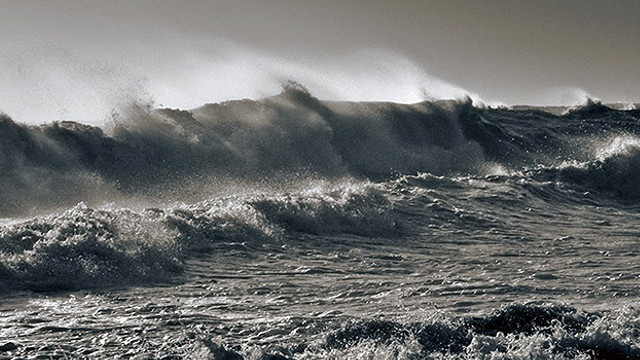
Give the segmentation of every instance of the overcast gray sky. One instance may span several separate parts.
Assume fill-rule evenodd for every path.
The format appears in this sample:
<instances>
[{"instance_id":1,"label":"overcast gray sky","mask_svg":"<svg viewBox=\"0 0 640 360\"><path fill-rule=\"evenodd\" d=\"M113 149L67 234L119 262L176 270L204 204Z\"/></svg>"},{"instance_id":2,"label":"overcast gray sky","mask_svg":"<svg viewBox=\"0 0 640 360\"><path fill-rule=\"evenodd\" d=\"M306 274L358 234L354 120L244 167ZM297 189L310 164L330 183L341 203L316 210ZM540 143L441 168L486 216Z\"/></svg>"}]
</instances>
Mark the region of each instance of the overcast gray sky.
<instances>
[{"instance_id":1,"label":"overcast gray sky","mask_svg":"<svg viewBox=\"0 0 640 360\"><path fill-rule=\"evenodd\" d=\"M169 96L194 97L176 85L183 80L182 88L190 86L203 90L203 79L192 72L212 65L226 70L206 75L212 81L235 73L223 64L225 60L232 62L238 77L251 77L252 59L267 72L282 74L290 67L292 73L309 82L366 82L367 76L346 74L360 71L357 62L362 61L365 68L374 68L373 78L395 64L405 69L401 74L392 72L385 81L398 77L410 77L420 71L476 94L485 101L511 104L572 102L586 93L606 101L640 101L640 2L579 0L553 1L414 1L408 0L324 1L241 0L231 1L0 1L0 38L5 54L3 71L11 72L27 57L37 57L38 50L24 50L28 55L8 60L5 55L19 44L52 45L75 60L84 71L90 66L74 57L106 58L112 65L121 60L123 72L137 73L142 69L141 79L164 86L158 100L171 103ZM229 97L247 95L228 85ZM49 60L51 53L40 56L47 63L65 60ZM38 83L38 75L31 75L30 83ZM27 73L37 67L41 65L27 65ZM311 67L316 77L305 76ZM267 67L262 58L274 60ZM210 101L217 101L222 95L215 94ZM207 94L198 94L198 100L206 99ZM334 78L331 71L343 73ZM110 72L101 69L102 77ZM431 78L419 75L420 81ZM230 80L218 79L221 85Z\"/></svg>"}]
</instances>

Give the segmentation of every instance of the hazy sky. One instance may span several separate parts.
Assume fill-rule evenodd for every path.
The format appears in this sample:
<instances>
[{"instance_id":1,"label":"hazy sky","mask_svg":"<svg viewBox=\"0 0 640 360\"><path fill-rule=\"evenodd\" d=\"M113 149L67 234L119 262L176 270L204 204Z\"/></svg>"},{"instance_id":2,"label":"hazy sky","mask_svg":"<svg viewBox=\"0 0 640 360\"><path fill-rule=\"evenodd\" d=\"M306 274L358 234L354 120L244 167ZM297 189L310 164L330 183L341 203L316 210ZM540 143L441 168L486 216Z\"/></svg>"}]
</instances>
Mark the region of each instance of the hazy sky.
<instances>
[{"instance_id":1,"label":"hazy sky","mask_svg":"<svg viewBox=\"0 0 640 360\"><path fill-rule=\"evenodd\" d=\"M640 1L561 1L417 1L413 0L379 1L283 1L277 0L193 1L0 1L0 76L4 76L0 109L16 107L20 99L6 99L13 92L44 97L55 91L59 100L66 96L68 101L83 89L78 83L86 81L94 99L110 88L127 88L133 91L147 91L156 101L175 106L195 105L199 101L217 101L225 97L243 97L273 90L265 73L277 78L292 77L310 88L324 88L336 98L367 98L367 91L372 92L371 99L412 100L418 96L417 92L395 97L395 93L406 92L412 86L437 95L457 94L458 87L477 95L485 101L512 104L570 103L580 101L587 93L605 101L640 101ZM209 83L221 84L215 90Z\"/></svg>"}]
</instances>

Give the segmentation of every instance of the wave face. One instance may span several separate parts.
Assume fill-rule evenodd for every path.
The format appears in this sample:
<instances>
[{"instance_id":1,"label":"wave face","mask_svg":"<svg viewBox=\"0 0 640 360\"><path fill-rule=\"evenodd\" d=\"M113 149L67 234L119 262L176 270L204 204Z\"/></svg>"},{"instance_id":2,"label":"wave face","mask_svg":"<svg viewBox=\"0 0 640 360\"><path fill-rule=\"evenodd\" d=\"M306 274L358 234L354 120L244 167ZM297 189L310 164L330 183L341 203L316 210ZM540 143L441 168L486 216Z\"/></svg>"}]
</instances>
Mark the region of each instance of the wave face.
<instances>
[{"instance_id":1,"label":"wave face","mask_svg":"<svg viewBox=\"0 0 640 360\"><path fill-rule=\"evenodd\" d=\"M0 233L0 357L26 358L251 359L640 359L638 225L640 221L640 113L636 110L618 110L593 102L555 115L536 108L475 108L470 101L441 101L412 104L336 102L321 101L293 84L280 95L258 101L246 100L207 105L187 111L133 106L114 116L113 124L100 128L66 121L29 127L4 116L0 119Z\"/></svg>"},{"instance_id":2,"label":"wave face","mask_svg":"<svg viewBox=\"0 0 640 360\"><path fill-rule=\"evenodd\" d=\"M447 104L425 103L413 105L382 103L361 104L321 102L302 90L290 89L281 95L261 101L244 100L204 106L190 111L164 109L154 110L141 106L133 106L117 116L108 135L103 129L69 122L61 122L34 127L17 124L5 116L0 119L1 143L3 154L1 184L4 190L0 195L1 213L18 213L32 208L59 205L68 206L83 200L100 200L105 192L111 197L120 192L130 195L177 188L186 182L194 184L211 183L211 178L256 180L281 174L286 177L301 173L329 177L349 175L372 177L384 177L395 171L403 173L424 170L437 172L468 171L477 166L483 152L477 144L465 138L458 120L458 113L471 104Z\"/></svg>"}]
</instances>

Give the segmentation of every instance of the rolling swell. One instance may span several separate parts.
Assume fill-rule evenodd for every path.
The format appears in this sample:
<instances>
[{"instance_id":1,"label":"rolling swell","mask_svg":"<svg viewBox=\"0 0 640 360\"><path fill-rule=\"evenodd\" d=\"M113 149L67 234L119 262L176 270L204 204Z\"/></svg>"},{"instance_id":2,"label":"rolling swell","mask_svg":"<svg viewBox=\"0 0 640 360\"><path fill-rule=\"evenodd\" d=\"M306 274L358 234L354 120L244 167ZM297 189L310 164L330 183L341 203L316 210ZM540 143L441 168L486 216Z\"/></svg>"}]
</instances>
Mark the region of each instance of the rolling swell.
<instances>
[{"instance_id":1,"label":"rolling swell","mask_svg":"<svg viewBox=\"0 0 640 360\"><path fill-rule=\"evenodd\" d=\"M262 244L283 242L289 235L298 233L319 234L333 234L338 233L377 236L393 236L399 232L391 204L383 193L367 182L347 184L320 184L302 192L247 195L213 199L194 204L164 208L151 208L136 212L127 209L101 210L90 208L82 203L60 214L40 217L21 223L5 226L0 231L0 287L4 289L21 289L40 291L98 288L128 285L145 285L170 282L184 271L184 261L190 256L203 253L217 253L228 255L235 244L247 244L249 250L259 252Z\"/></svg>"},{"instance_id":2,"label":"rolling swell","mask_svg":"<svg viewBox=\"0 0 640 360\"><path fill-rule=\"evenodd\" d=\"M20 224L3 228L0 232L0 286L5 289L25 289L42 291L105 287L127 284L141 284L167 280L169 276L181 271L181 264L178 257L179 250L173 242L170 233L164 229L159 230L147 219L139 214L124 210L114 211L95 210L80 204L60 215L36 219Z\"/></svg>"}]
</instances>

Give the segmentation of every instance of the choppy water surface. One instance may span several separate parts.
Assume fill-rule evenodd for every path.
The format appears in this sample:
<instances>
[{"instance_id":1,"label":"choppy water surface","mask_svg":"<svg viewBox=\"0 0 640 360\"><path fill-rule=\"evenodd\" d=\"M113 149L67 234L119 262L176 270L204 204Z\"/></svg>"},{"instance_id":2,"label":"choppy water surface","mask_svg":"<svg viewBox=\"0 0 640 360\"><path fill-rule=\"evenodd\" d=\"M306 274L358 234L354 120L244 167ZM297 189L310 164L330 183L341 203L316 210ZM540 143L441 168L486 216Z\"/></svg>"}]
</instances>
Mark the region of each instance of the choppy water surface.
<instances>
[{"instance_id":1,"label":"choppy water surface","mask_svg":"<svg viewBox=\"0 0 640 360\"><path fill-rule=\"evenodd\" d=\"M412 105L322 102L298 90L289 90L277 98L212 105L186 112L152 109L109 133L71 123L29 127L2 119L3 176L3 212L7 219L0 232L0 357L44 358L383 359L640 359L640 254L638 248L640 229L640 127L637 110L619 111L594 103L560 116L537 110L477 109L466 103L425 103Z\"/></svg>"}]
</instances>

